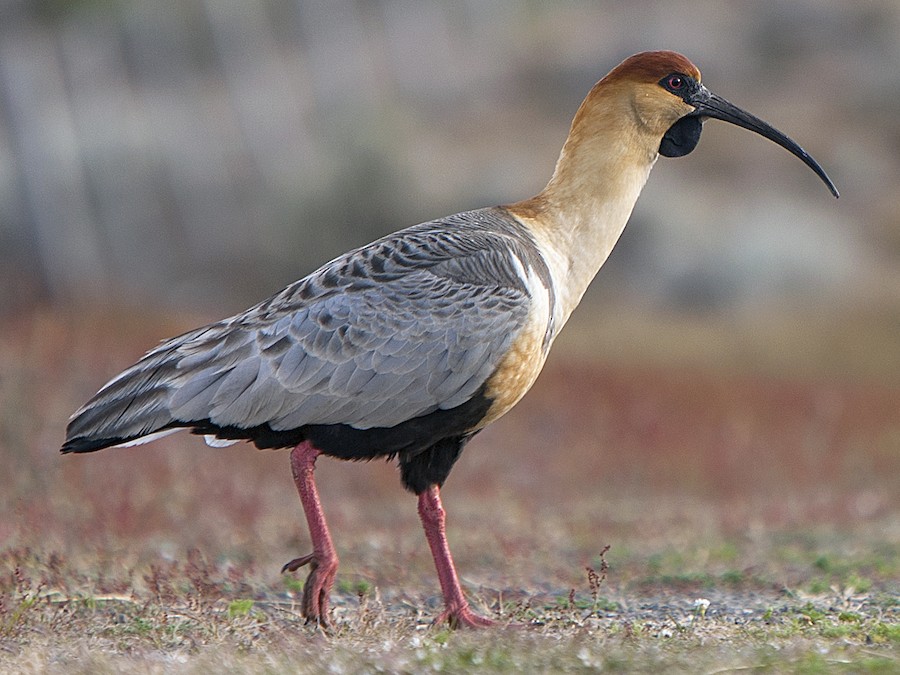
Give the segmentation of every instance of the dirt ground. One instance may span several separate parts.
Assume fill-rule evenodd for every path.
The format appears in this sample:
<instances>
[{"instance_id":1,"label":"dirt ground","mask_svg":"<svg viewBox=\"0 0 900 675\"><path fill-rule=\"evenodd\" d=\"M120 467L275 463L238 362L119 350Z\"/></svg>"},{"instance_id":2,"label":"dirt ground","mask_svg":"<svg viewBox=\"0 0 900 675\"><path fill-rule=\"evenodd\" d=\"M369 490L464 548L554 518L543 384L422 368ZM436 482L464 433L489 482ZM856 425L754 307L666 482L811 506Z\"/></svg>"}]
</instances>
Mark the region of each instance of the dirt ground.
<instances>
[{"instance_id":1,"label":"dirt ground","mask_svg":"<svg viewBox=\"0 0 900 675\"><path fill-rule=\"evenodd\" d=\"M351 464L322 459L316 475L341 560L330 632L303 623L297 606L303 578L278 573L283 563L308 551L309 541L284 451L257 451L245 444L216 450L183 433L147 446L66 457L57 454L68 415L103 383L160 339L206 320L102 313L88 318L37 310L6 322L0 340L0 670L11 672L515 672L619 670L625 672L900 672L900 371L895 327L846 338L815 339L816 322L749 335L700 322L631 320L578 328L559 346L534 389L513 412L472 440L444 489L450 542L467 593L477 611L520 627L457 633L429 623L440 610L439 589L411 495L402 490L395 467L385 463Z\"/></svg>"}]
</instances>

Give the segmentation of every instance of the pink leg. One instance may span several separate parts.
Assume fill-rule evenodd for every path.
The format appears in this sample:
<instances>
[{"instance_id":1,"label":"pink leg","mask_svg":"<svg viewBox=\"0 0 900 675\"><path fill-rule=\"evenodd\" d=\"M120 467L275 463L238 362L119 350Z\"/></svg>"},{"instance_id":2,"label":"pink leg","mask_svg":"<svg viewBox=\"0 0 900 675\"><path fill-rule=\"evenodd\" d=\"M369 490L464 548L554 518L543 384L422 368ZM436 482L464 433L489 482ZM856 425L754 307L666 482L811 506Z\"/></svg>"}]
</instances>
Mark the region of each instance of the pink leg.
<instances>
[{"instance_id":1,"label":"pink leg","mask_svg":"<svg viewBox=\"0 0 900 675\"><path fill-rule=\"evenodd\" d=\"M447 542L445 530L445 512L442 506L439 486L432 485L418 496L418 510L435 563L445 603L445 609L433 623L438 624L448 620L452 628L462 626L474 628L495 625L494 621L480 616L472 612L463 594Z\"/></svg>"},{"instance_id":2,"label":"pink leg","mask_svg":"<svg viewBox=\"0 0 900 675\"><path fill-rule=\"evenodd\" d=\"M296 446L291 453L291 466L293 476L306 517L313 546L313 553L293 560L282 567L282 572L295 571L308 563L311 569L304 586L304 592L301 610L307 621L313 621L328 626L328 616L329 594L334 582L338 564L338 559L322 509L314 478L315 460L321 452L309 442L305 441Z\"/></svg>"}]
</instances>

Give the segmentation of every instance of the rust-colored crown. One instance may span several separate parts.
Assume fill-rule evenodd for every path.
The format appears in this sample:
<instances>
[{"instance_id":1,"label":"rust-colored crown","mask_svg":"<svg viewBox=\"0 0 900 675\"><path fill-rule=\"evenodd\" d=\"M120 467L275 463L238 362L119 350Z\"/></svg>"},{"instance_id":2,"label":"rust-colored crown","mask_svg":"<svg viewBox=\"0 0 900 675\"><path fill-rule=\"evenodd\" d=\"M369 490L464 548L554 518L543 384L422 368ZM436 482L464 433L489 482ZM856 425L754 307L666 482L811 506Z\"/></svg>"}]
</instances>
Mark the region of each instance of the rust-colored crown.
<instances>
[{"instance_id":1,"label":"rust-colored crown","mask_svg":"<svg viewBox=\"0 0 900 675\"><path fill-rule=\"evenodd\" d=\"M639 53L629 57L613 69L602 81L607 83L619 81L625 81L655 83L665 76L675 72L690 76L699 82L701 78L700 71L692 62L682 55L673 51L650 51Z\"/></svg>"}]
</instances>

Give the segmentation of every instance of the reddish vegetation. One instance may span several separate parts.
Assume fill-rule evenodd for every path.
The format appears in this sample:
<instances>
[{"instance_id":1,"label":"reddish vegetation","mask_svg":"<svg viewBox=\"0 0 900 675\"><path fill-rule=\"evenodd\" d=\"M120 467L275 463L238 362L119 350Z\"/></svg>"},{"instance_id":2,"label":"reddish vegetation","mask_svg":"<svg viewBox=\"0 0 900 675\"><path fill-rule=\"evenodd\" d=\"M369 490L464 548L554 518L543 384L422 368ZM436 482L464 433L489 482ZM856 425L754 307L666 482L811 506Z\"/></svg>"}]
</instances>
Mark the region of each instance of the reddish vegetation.
<instances>
[{"instance_id":1,"label":"reddish vegetation","mask_svg":"<svg viewBox=\"0 0 900 675\"><path fill-rule=\"evenodd\" d=\"M561 364L547 372L515 426L518 433L533 434L543 442L567 449L562 462L541 452L551 472L572 470L567 461L576 459L581 468L572 472L569 481L590 478L630 489L699 491L716 499L794 493L852 491L881 483L897 467L896 436L900 426L900 388L880 385L735 376L671 369L641 370L599 366L587 369L581 364Z\"/></svg>"}]
</instances>

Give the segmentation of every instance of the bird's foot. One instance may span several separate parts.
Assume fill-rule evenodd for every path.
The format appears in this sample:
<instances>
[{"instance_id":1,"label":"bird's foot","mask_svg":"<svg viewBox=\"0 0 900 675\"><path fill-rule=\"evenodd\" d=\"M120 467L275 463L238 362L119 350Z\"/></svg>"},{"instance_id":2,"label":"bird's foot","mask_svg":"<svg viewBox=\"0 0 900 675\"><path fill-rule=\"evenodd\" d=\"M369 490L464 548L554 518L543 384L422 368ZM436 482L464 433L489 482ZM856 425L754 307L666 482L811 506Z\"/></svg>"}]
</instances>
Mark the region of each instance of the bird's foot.
<instances>
[{"instance_id":1,"label":"bird's foot","mask_svg":"<svg viewBox=\"0 0 900 675\"><path fill-rule=\"evenodd\" d=\"M301 612L308 622L314 622L326 628L329 624L328 614L329 608L329 596L334 583L339 561L336 556L323 556L312 553L292 560L283 566L282 572L293 572L306 565L310 564L310 572L304 585Z\"/></svg>"},{"instance_id":2,"label":"bird's foot","mask_svg":"<svg viewBox=\"0 0 900 675\"><path fill-rule=\"evenodd\" d=\"M448 623L451 629L464 628L484 628L498 625L498 622L479 615L473 612L467 604L454 608L447 608L434 620L433 625L440 625L444 623Z\"/></svg>"}]
</instances>

